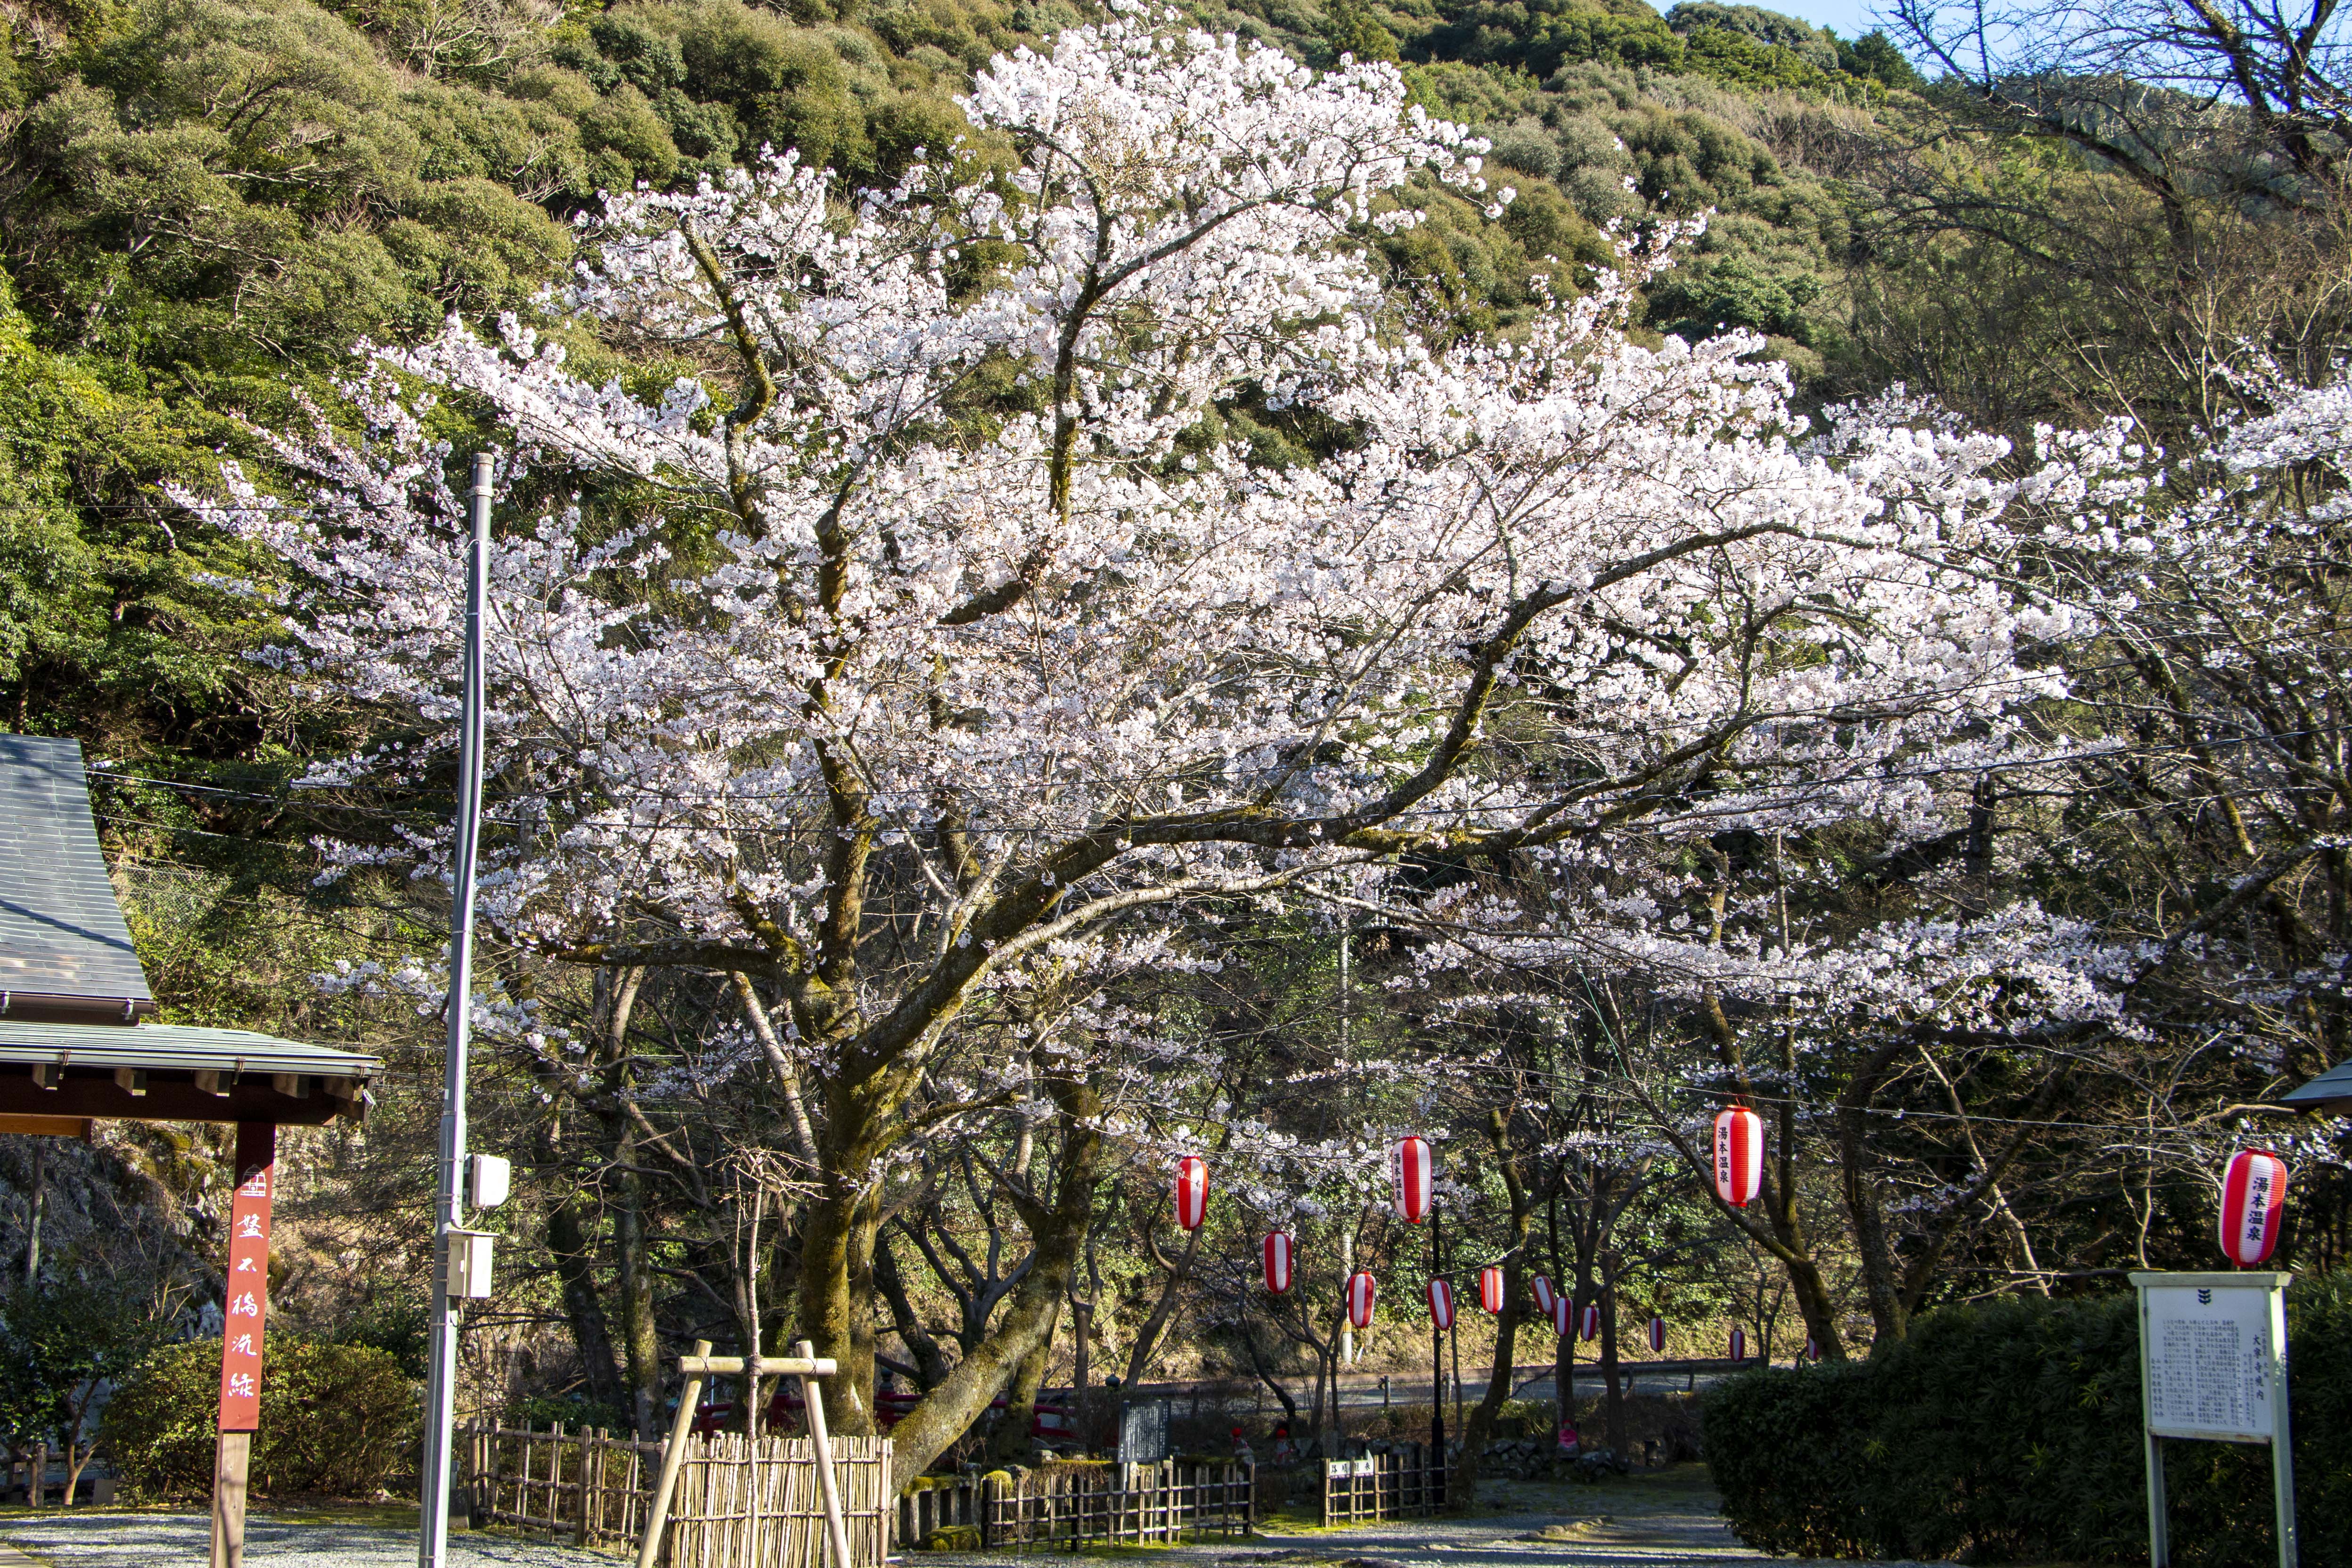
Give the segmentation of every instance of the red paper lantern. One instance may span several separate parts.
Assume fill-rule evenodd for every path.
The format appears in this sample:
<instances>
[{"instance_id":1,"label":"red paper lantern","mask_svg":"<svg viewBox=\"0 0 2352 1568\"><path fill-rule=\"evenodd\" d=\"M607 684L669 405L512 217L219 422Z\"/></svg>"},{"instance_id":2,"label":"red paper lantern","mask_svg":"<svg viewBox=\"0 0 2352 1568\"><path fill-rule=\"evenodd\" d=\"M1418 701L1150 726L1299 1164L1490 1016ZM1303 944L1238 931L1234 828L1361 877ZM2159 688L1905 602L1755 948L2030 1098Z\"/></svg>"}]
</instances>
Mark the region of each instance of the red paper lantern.
<instances>
[{"instance_id":1,"label":"red paper lantern","mask_svg":"<svg viewBox=\"0 0 2352 1568\"><path fill-rule=\"evenodd\" d=\"M1729 1348L1729 1359L1736 1363L1745 1360L1746 1351L1746 1343L1744 1331L1735 1326L1729 1331L1728 1341Z\"/></svg>"},{"instance_id":2,"label":"red paper lantern","mask_svg":"<svg viewBox=\"0 0 2352 1568\"><path fill-rule=\"evenodd\" d=\"M1557 1337L1565 1340L1571 1336L1573 1326L1572 1317L1573 1306L1570 1299L1564 1296L1555 1296L1552 1304L1551 1316Z\"/></svg>"},{"instance_id":3,"label":"red paper lantern","mask_svg":"<svg viewBox=\"0 0 2352 1568\"><path fill-rule=\"evenodd\" d=\"M2233 1264L2241 1268L2255 1268L2269 1258L2277 1243L2289 1173L2284 1160L2270 1151L2241 1151L2232 1156L2226 1170L2219 1229L2221 1249Z\"/></svg>"},{"instance_id":4,"label":"red paper lantern","mask_svg":"<svg viewBox=\"0 0 2352 1568\"><path fill-rule=\"evenodd\" d=\"M1200 1157L1188 1155L1178 1161L1173 1185L1175 1216L1180 1227L1188 1232L1197 1230L1204 1218L1209 1180L1207 1166Z\"/></svg>"},{"instance_id":5,"label":"red paper lantern","mask_svg":"<svg viewBox=\"0 0 2352 1568\"><path fill-rule=\"evenodd\" d=\"M1662 1354L1665 1344L1666 1326L1663 1316L1654 1316L1647 1326L1648 1342L1654 1354Z\"/></svg>"},{"instance_id":6,"label":"red paper lantern","mask_svg":"<svg viewBox=\"0 0 2352 1568\"><path fill-rule=\"evenodd\" d=\"M1407 1136L1400 1141L1392 1152L1391 1170L1394 1185L1393 1212L1409 1223L1419 1224L1427 1216L1431 1206L1433 1178L1433 1163L1429 1143L1419 1136Z\"/></svg>"},{"instance_id":7,"label":"red paper lantern","mask_svg":"<svg viewBox=\"0 0 2352 1568\"><path fill-rule=\"evenodd\" d=\"M1276 1296L1286 1293L1292 1285L1294 1239L1285 1233L1274 1232L1265 1237L1262 1246L1264 1277L1267 1289Z\"/></svg>"},{"instance_id":8,"label":"red paper lantern","mask_svg":"<svg viewBox=\"0 0 2352 1568\"><path fill-rule=\"evenodd\" d=\"M1735 1106L1719 1113L1715 1121L1715 1177L1717 1191L1725 1203L1743 1208L1761 1191L1763 1137L1761 1120L1751 1109Z\"/></svg>"},{"instance_id":9,"label":"red paper lantern","mask_svg":"<svg viewBox=\"0 0 2352 1568\"><path fill-rule=\"evenodd\" d=\"M1821 1352L1818 1342L1812 1334L1807 1334L1804 1346L1804 1355L1808 1361L1818 1362L1821 1358Z\"/></svg>"},{"instance_id":10,"label":"red paper lantern","mask_svg":"<svg viewBox=\"0 0 2352 1568\"><path fill-rule=\"evenodd\" d=\"M1589 1343L1596 1339L1600 1331L1601 1314L1597 1304L1589 1304L1582 1309L1580 1322L1580 1337Z\"/></svg>"},{"instance_id":11,"label":"red paper lantern","mask_svg":"<svg viewBox=\"0 0 2352 1568\"><path fill-rule=\"evenodd\" d=\"M1481 1307L1491 1314L1500 1314L1506 1306L1507 1274L1501 1266L1488 1266L1481 1269L1479 1279Z\"/></svg>"},{"instance_id":12,"label":"red paper lantern","mask_svg":"<svg viewBox=\"0 0 2352 1568\"><path fill-rule=\"evenodd\" d=\"M1454 1324L1454 1305L1450 1282L1440 1278L1430 1281L1426 1289L1433 1327L1440 1331L1450 1330Z\"/></svg>"},{"instance_id":13,"label":"red paper lantern","mask_svg":"<svg viewBox=\"0 0 2352 1568\"><path fill-rule=\"evenodd\" d=\"M1539 1274L1532 1278L1531 1286L1534 1298L1539 1312L1548 1317L1551 1315L1554 1309L1555 1292L1551 1283L1547 1277Z\"/></svg>"},{"instance_id":14,"label":"red paper lantern","mask_svg":"<svg viewBox=\"0 0 2352 1568\"><path fill-rule=\"evenodd\" d=\"M1351 1275L1348 1282L1346 1298L1348 1317L1352 1326L1359 1331L1368 1328L1371 1320L1376 1294L1376 1283L1369 1272L1359 1270Z\"/></svg>"}]
</instances>

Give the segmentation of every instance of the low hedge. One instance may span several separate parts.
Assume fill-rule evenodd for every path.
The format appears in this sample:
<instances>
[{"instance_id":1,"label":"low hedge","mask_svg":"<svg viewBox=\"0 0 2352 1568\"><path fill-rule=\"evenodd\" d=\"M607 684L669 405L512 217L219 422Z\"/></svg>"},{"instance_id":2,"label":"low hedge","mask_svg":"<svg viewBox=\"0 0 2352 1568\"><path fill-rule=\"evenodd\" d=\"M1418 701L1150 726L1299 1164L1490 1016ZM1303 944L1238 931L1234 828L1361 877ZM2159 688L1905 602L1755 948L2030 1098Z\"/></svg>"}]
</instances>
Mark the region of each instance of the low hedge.
<instances>
[{"instance_id":1,"label":"low hedge","mask_svg":"<svg viewBox=\"0 0 2352 1568\"><path fill-rule=\"evenodd\" d=\"M268 1340L260 1392L260 1422L251 1460L251 1485L259 1494L371 1497L391 1473L411 1461L422 1437L419 1389L393 1355L373 1347L316 1342L274 1333ZM104 1410L100 1440L125 1487L141 1499L185 1501L210 1496L215 1465L221 1342L211 1339L177 1342L147 1358L114 1393Z\"/></svg>"},{"instance_id":2,"label":"low hedge","mask_svg":"<svg viewBox=\"0 0 2352 1568\"><path fill-rule=\"evenodd\" d=\"M1701 1402L1705 1453L1735 1531L1749 1546L1786 1554L2010 1561L2146 1562L2147 1551L2137 1324L2129 1298L2078 1302L2020 1300L1928 1313L1905 1342L1867 1362L1747 1373L1720 1381ZM2289 1289L2290 1397L2302 1556L2310 1563L2352 1563L2352 1291L2333 1279L2301 1282ZM2173 1557L2178 1568L2265 1568L2275 1562L2267 1450L2242 1445L2171 1441L2165 1447Z\"/></svg>"}]
</instances>

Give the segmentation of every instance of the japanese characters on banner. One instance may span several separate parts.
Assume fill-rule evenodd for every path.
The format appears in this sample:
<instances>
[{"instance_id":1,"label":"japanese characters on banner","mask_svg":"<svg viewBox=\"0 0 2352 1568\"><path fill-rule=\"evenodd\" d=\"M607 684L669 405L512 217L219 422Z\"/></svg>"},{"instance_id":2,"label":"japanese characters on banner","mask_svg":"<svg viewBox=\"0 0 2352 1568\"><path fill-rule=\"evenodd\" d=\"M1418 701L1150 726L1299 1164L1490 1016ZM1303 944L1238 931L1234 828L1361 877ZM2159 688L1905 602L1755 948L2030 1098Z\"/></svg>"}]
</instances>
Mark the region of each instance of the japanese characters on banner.
<instances>
[{"instance_id":1,"label":"japanese characters on banner","mask_svg":"<svg viewBox=\"0 0 2352 1568\"><path fill-rule=\"evenodd\" d=\"M1454 1304L1450 1282L1441 1278L1429 1281L1427 1293L1433 1328L1442 1331L1452 1329L1454 1321Z\"/></svg>"},{"instance_id":2,"label":"japanese characters on banner","mask_svg":"<svg viewBox=\"0 0 2352 1568\"><path fill-rule=\"evenodd\" d=\"M1394 1185L1393 1208L1398 1215L1412 1224L1420 1224L1430 1212L1433 1182L1433 1163L1430 1144L1419 1136L1407 1136L1400 1141L1391 1155L1391 1173Z\"/></svg>"},{"instance_id":3,"label":"japanese characters on banner","mask_svg":"<svg viewBox=\"0 0 2352 1568\"><path fill-rule=\"evenodd\" d=\"M1488 1266L1481 1269L1479 1278L1480 1305L1488 1314L1500 1314L1506 1306L1507 1274L1501 1266Z\"/></svg>"},{"instance_id":4,"label":"japanese characters on banner","mask_svg":"<svg viewBox=\"0 0 2352 1568\"><path fill-rule=\"evenodd\" d=\"M1732 1107L1719 1113L1714 1124L1714 1163L1716 1186L1721 1200L1733 1206L1745 1207L1760 1191L1763 1144L1762 1123L1756 1112L1745 1107Z\"/></svg>"},{"instance_id":5,"label":"japanese characters on banner","mask_svg":"<svg viewBox=\"0 0 2352 1568\"><path fill-rule=\"evenodd\" d=\"M1354 1328L1360 1330L1367 1329L1371 1321L1377 1287L1370 1272L1360 1270L1350 1276L1347 1285L1346 1301L1349 1319Z\"/></svg>"},{"instance_id":6,"label":"japanese characters on banner","mask_svg":"<svg viewBox=\"0 0 2352 1568\"><path fill-rule=\"evenodd\" d=\"M2277 1244L2288 1180L2288 1169L2280 1156L2268 1151L2242 1150L2234 1154L2226 1168L2220 1223L2220 1242L2226 1256L2239 1268L2254 1268L2268 1258Z\"/></svg>"},{"instance_id":7,"label":"japanese characters on banner","mask_svg":"<svg viewBox=\"0 0 2352 1568\"><path fill-rule=\"evenodd\" d=\"M1650 1348L1654 1354L1662 1354L1665 1346L1666 1326L1663 1317L1654 1315L1648 1323L1647 1335Z\"/></svg>"},{"instance_id":8,"label":"japanese characters on banner","mask_svg":"<svg viewBox=\"0 0 2352 1568\"><path fill-rule=\"evenodd\" d=\"M258 1406L268 1299L268 1243L274 1170L275 1126L269 1123L238 1123L236 1164L237 1181L231 1205L217 1430L247 1433L258 1429Z\"/></svg>"},{"instance_id":9,"label":"japanese characters on banner","mask_svg":"<svg viewBox=\"0 0 2352 1568\"><path fill-rule=\"evenodd\" d=\"M1205 1162L1197 1156L1185 1156L1178 1162L1173 1184L1175 1218L1180 1226L1187 1232L1197 1230L1204 1218L1209 1180Z\"/></svg>"},{"instance_id":10,"label":"japanese characters on banner","mask_svg":"<svg viewBox=\"0 0 2352 1568\"><path fill-rule=\"evenodd\" d=\"M1734 1327L1729 1331L1728 1339L1729 1359L1736 1363L1745 1359L1746 1352L1746 1340L1743 1329Z\"/></svg>"},{"instance_id":11,"label":"japanese characters on banner","mask_svg":"<svg viewBox=\"0 0 2352 1568\"><path fill-rule=\"evenodd\" d=\"M1598 1337L1601 1314L1597 1304L1589 1304L1581 1310L1580 1323L1580 1338L1588 1343Z\"/></svg>"},{"instance_id":12,"label":"japanese characters on banner","mask_svg":"<svg viewBox=\"0 0 2352 1568\"><path fill-rule=\"evenodd\" d=\"M1548 1318L1553 1314L1556 1295L1551 1283L1546 1276L1539 1274L1533 1277L1531 1287L1538 1311Z\"/></svg>"},{"instance_id":13,"label":"japanese characters on banner","mask_svg":"<svg viewBox=\"0 0 2352 1568\"><path fill-rule=\"evenodd\" d=\"M1570 1338L1573 1327L1572 1314L1574 1309L1569 1297L1555 1295L1552 1300L1550 1314L1557 1337L1563 1340Z\"/></svg>"},{"instance_id":14,"label":"japanese characters on banner","mask_svg":"<svg viewBox=\"0 0 2352 1568\"><path fill-rule=\"evenodd\" d=\"M1265 1237L1262 1246L1264 1277L1267 1290L1276 1295L1286 1294L1290 1289L1293 1277L1293 1238L1286 1233L1273 1232Z\"/></svg>"}]
</instances>

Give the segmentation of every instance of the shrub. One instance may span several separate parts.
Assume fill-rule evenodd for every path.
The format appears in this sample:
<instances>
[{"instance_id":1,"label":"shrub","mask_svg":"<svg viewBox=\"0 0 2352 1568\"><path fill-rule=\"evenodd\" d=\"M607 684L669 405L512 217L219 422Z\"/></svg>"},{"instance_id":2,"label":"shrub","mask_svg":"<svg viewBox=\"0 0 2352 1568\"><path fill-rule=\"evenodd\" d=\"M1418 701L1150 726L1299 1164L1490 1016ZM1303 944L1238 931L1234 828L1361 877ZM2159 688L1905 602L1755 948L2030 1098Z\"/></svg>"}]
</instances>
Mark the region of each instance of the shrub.
<instances>
[{"instance_id":1,"label":"shrub","mask_svg":"<svg viewBox=\"0 0 2352 1568\"><path fill-rule=\"evenodd\" d=\"M2145 1562L2147 1548L2137 1321L2130 1299L2078 1302L2021 1300L1940 1310L1922 1318L1907 1341L1866 1363L1747 1373L1723 1380L1703 1400L1705 1450L1734 1531L1749 1545L1778 1553L2019 1561ZM2352 1291L2334 1279L2300 1283L2289 1291L2290 1391L2299 1529L2309 1562L2352 1562ZM2248 1446L2168 1441L2166 1462L2173 1557L2178 1568L2258 1568L2274 1562L2267 1451Z\"/></svg>"},{"instance_id":2,"label":"shrub","mask_svg":"<svg viewBox=\"0 0 2352 1568\"><path fill-rule=\"evenodd\" d=\"M373 1493L394 1467L408 1459L419 1438L419 1392L392 1355L373 1347L313 1342L278 1334L268 1342L251 1477L256 1492L363 1497ZM100 1438L126 1488L144 1498L176 1500L208 1497L214 1471L221 1350L217 1339L176 1343L147 1358L116 1392L105 1409Z\"/></svg>"}]
</instances>

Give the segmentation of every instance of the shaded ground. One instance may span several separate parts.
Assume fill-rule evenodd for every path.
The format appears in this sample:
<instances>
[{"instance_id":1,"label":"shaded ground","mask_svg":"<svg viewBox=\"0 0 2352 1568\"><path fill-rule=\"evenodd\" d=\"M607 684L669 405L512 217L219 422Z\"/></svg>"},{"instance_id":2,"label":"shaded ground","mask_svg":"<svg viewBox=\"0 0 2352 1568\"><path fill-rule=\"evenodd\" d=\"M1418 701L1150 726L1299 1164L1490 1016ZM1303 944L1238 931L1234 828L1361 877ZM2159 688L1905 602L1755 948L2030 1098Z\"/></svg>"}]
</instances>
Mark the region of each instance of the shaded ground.
<instances>
[{"instance_id":1,"label":"shaded ground","mask_svg":"<svg viewBox=\"0 0 2352 1568\"><path fill-rule=\"evenodd\" d=\"M0 1513L0 1546L14 1548L39 1564L59 1568L183 1568L205 1562L209 1548L209 1516L184 1512L67 1510L55 1508L37 1511L16 1509ZM247 1561L269 1568L413 1568L416 1556L415 1510L298 1510L254 1514L247 1522ZM499 1531L458 1533L450 1537L449 1568L614 1568L615 1558Z\"/></svg>"},{"instance_id":2,"label":"shaded ground","mask_svg":"<svg viewBox=\"0 0 2352 1568\"><path fill-rule=\"evenodd\" d=\"M1325 1531L1306 1516L1277 1515L1263 1522L1258 1537L1187 1547L1121 1551L1114 1555L1137 1556L1149 1550L1152 1562L1199 1568L1801 1568L1802 1560L1769 1557L1741 1545L1720 1519L1717 1498L1702 1465L1691 1464L1587 1486L1574 1483L1490 1482L1481 1487L1482 1508L1465 1519L1417 1520ZM913 1555L911 1563L937 1562L943 1568L1006 1568L1024 1560L1011 1553ZM1051 1554L1031 1553L1028 1560L1044 1564ZM1918 1564L1881 1564L1875 1568L1924 1568Z\"/></svg>"},{"instance_id":3,"label":"shaded ground","mask_svg":"<svg viewBox=\"0 0 2352 1568\"><path fill-rule=\"evenodd\" d=\"M1473 1516L1321 1530L1307 1518L1282 1514L1265 1521L1258 1536L1192 1546L1090 1552L1088 1557L1145 1558L1169 1568L1802 1568L1797 1560L1769 1558L1741 1546L1724 1525L1703 1467L1689 1465L1592 1485L1498 1482L1482 1488L1483 1507ZM53 1568L159 1568L203 1562L209 1540L205 1515L152 1511L17 1510L0 1512L0 1542ZM415 1551L414 1508L257 1513L249 1523L247 1557L266 1568L410 1568ZM450 1568L614 1568L616 1558L499 1531L452 1536ZM1008 1568L1024 1563L1046 1568L1064 1552L908 1554L909 1568ZM1875 1568L1923 1568L1916 1564L1878 1564Z\"/></svg>"}]
</instances>

